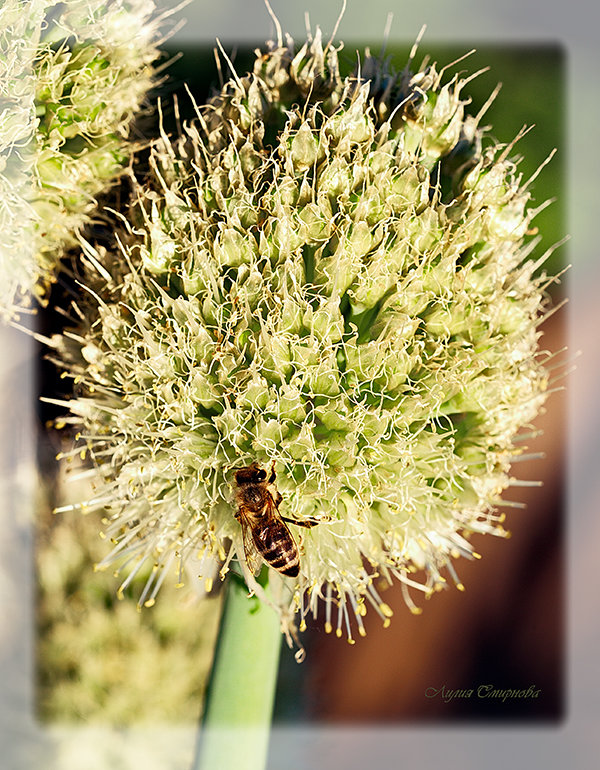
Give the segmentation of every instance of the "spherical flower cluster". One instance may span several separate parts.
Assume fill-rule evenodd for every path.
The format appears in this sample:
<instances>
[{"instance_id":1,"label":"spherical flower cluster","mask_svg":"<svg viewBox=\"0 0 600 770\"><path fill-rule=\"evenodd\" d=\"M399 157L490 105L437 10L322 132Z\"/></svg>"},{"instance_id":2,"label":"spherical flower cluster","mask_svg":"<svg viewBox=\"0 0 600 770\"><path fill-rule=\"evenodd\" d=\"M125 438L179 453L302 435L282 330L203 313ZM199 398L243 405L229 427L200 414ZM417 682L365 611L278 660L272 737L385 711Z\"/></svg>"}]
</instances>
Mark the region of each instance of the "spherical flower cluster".
<instances>
[{"instance_id":1,"label":"spherical flower cluster","mask_svg":"<svg viewBox=\"0 0 600 770\"><path fill-rule=\"evenodd\" d=\"M0 312L12 316L19 305L26 305L28 291L43 303L65 249L77 244L77 236L96 208L96 197L121 175L136 145L127 139L131 125L156 77L153 64L158 55L156 10L154 0L77 0L64 4L41 0L26 3L8 0L0 10L0 96L5 107L0 112L0 220L3 226L0 262L5 279L0 290Z\"/></svg>"},{"instance_id":2,"label":"spherical flower cluster","mask_svg":"<svg viewBox=\"0 0 600 770\"><path fill-rule=\"evenodd\" d=\"M253 74L233 77L172 142L164 136L151 150L148 176L135 182L130 211L118 221L114 251L88 246L97 270L88 273L89 299L77 330L56 342L61 358L78 385L69 420L81 430L76 449L91 453L100 472L96 496L81 506L105 510L106 533L115 545L101 566L116 563L126 572L123 588L146 563L154 566L139 603L152 604L165 575L175 569L182 581L186 561L211 586L215 559L223 576L236 556L251 589L265 596L247 567L241 528L236 516L234 473L253 463L275 469L281 516L317 525L305 530L289 524L301 552L298 577L282 577L270 568L271 599L281 610L284 630L290 631L294 614L316 613L323 598L326 630L364 635L363 616L371 605L387 624L391 612L376 590L376 581L401 580L410 609L418 612L408 588L431 593L450 579L462 588L451 559L475 556L468 538L474 533L504 534L496 508L510 481L517 432L532 421L544 400L547 376L537 342L544 279L536 278L524 241L532 218L527 193L505 148L489 143L473 117L465 116L459 77L445 83L433 64L397 73L369 55L352 77L341 78L335 47L322 45L319 33L296 53L290 40L258 53Z\"/></svg>"}]
</instances>

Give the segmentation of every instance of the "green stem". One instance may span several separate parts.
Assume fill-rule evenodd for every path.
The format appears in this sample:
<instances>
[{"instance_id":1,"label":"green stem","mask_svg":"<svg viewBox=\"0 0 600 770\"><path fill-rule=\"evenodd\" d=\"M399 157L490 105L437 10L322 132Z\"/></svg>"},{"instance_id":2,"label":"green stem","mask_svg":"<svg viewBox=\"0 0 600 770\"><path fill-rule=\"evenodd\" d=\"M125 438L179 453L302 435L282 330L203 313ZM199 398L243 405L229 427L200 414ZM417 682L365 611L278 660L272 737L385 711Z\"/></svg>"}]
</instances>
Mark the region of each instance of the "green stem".
<instances>
[{"instance_id":1,"label":"green stem","mask_svg":"<svg viewBox=\"0 0 600 770\"><path fill-rule=\"evenodd\" d=\"M273 610L255 598L249 599L247 588L241 579L232 574L229 581L207 698L194 770L265 770L281 641L279 618Z\"/></svg>"}]
</instances>

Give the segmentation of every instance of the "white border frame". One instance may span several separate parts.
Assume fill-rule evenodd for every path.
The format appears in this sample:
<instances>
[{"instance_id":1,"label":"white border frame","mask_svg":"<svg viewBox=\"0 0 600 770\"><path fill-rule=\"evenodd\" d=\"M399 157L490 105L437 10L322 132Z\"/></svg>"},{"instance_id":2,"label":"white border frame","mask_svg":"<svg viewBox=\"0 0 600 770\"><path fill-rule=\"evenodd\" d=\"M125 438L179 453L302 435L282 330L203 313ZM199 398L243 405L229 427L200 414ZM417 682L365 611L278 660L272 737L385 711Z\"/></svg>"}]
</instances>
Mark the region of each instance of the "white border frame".
<instances>
[{"instance_id":1,"label":"white border frame","mask_svg":"<svg viewBox=\"0 0 600 770\"><path fill-rule=\"evenodd\" d=\"M343 769L362 770L366 767L470 768L474 769L595 767L599 748L600 692L597 549L600 541L600 475L596 469L600 452L600 400L596 383L600 369L600 348L595 327L599 312L600 260L596 259L600 152L598 145L600 110L598 98L600 6L592 0L451 0L350 0L337 37L346 40L380 40L388 11L396 12L390 39L411 42L424 22L428 24L427 39L433 43L461 43L468 47L490 43L559 42L567 50L568 224L572 270L570 276L569 347L583 352L569 385L568 538L568 696L565 722L553 727L406 726L373 728L316 727L274 728L268 770ZM32 397L32 344L24 336L3 327L0 331L0 392L5 400L1 412L0 488L2 495L0 534L0 618L6 632L0 635L0 724L1 766L7 770L137 768L171 770L189 769L196 739L194 726L118 729L86 728L48 728L36 723L33 714L33 541L30 514L35 494L29 471L35 458ZM195 0L181 13L189 20L173 42L253 41L272 36L272 25L261 0ZM333 29L341 3L318 0L270 0L284 28L299 40L304 36L303 8L309 11L312 25L319 23L325 34Z\"/></svg>"}]
</instances>

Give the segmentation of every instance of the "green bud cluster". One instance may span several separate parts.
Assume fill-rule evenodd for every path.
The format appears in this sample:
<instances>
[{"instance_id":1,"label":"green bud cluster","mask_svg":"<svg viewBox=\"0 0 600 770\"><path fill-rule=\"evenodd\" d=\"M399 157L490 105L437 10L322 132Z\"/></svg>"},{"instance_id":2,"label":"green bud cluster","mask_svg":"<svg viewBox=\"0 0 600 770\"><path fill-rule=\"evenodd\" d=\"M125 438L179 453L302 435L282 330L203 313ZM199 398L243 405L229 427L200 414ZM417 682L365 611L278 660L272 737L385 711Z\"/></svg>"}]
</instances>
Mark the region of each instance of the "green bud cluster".
<instances>
[{"instance_id":1,"label":"green bud cluster","mask_svg":"<svg viewBox=\"0 0 600 770\"><path fill-rule=\"evenodd\" d=\"M97 496L84 505L106 510L106 532L116 545L102 566L120 561L127 573L124 586L148 559L156 567L139 600L151 604L166 573L175 565L180 574L189 555L200 555L210 585L210 557L222 562L221 575L236 555L253 590L261 589L247 569L234 500L233 472L254 462L274 467L285 517L320 522L307 531L290 526L300 546L300 576L281 579L281 613L288 632L295 613L317 612L318 599L325 598L325 628L364 634L363 616L370 603L387 623L391 612L375 591L375 577L430 592L446 583L445 573L462 588L450 560L457 556L472 558L471 533L504 534L496 508L510 481L509 470L519 429L530 424L545 399L547 375L537 342L544 279L536 278L524 239L532 219L526 191L505 148L488 143L475 119L464 114L460 77L445 84L434 65L395 73L369 55L353 77L341 78L335 47L322 46L319 33L296 53L290 40L258 53L252 74L232 78L176 139L160 139L151 151L149 176L136 181L130 212L118 222L114 253L94 252L99 271L89 273L90 298L80 329L56 342L68 372L79 382L79 395L69 403L82 447L96 458L100 477Z\"/></svg>"}]
</instances>

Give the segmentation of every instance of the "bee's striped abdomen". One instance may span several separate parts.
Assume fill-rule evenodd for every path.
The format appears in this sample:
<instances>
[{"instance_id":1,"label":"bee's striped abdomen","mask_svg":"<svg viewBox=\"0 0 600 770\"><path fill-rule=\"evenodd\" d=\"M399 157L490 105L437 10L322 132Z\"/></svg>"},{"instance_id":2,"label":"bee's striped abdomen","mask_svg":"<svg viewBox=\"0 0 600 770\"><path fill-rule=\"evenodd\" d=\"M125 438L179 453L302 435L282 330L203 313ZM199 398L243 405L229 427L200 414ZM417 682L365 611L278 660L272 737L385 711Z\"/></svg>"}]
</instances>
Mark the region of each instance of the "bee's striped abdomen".
<instances>
[{"instance_id":1,"label":"bee's striped abdomen","mask_svg":"<svg viewBox=\"0 0 600 770\"><path fill-rule=\"evenodd\" d=\"M299 573L299 556L297 547L290 532L285 523L279 520L272 520L268 526L256 527L253 533L254 544L265 562L285 576L296 577Z\"/></svg>"}]
</instances>

